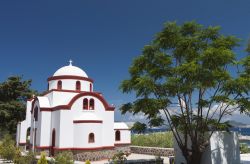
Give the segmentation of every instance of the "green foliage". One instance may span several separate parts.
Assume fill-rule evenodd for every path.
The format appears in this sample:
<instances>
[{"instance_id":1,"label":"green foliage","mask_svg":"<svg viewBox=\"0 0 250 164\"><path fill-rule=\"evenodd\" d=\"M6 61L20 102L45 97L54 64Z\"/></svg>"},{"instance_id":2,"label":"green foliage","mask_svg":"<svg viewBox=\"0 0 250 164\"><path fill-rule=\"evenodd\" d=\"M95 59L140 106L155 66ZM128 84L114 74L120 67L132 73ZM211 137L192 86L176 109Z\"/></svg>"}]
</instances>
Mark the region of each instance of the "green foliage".
<instances>
[{"instance_id":1,"label":"green foliage","mask_svg":"<svg viewBox=\"0 0 250 164\"><path fill-rule=\"evenodd\" d=\"M119 151L119 152L114 155L111 160L113 160L111 162L115 164L124 164L127 159L126 156L127 158L129 154L126 152Z\"/></svg>"},{"instance_id":2,"label":"green foliage","mask_svg":"<svg viewBox=\"0 0 250 164\"><path fill-rule=\"evenodd\" d=\"M62 152L56 155L55 158L55 162L59 164L73 164L74 162L73 157L73 153L71 152L65 151L63 152Z\"/></svg>"},{"instance_id":3,"label":"green foliage","mask_svg":"<svg viewBox=\"0 0 250 164\"><path fill-rule=\"evenodd\" d=\"M16 154L17 154L14 139L13 141L11 136L6 134L1 142L0 147L0 154L1 158L8 160L13 160Z\"/></svg>"},{"instance_id":4,"label":"green foliage","mask_svg":"<svg viewBox=\"0 0 250 164\"><path fill-rule=\"evenodd\" d=\"M22 156L20 151L19 149L16 153L14 160L14 163L19 164L34 164L38 163L36 162L36 158L34 153L30 151L27 155Z\"/></svg>"},{"instance_id":5,"label":"green foliage","mask_svg":"<svg viewBox=\"0 0 250 164\"><path fill-rule=\"evenodd\" d=\"M249 55L245 58L239 61L233 50L238 44L239 39L233 36L227 36L220 33L220 27L206 27L193 21L179 25L175 22L170 22L166 23L162 31L157 34L154 40L143 48L141 55L135 58L129 69L130 77L121 83L120 88L124 93L135 93L136 100L123 105L120 109L123 113L130 112L134 114L144 113L149 121L150 126L156 126L163 125L167 122L188 164L191 163L197 163L208 144L209 136L205 135L209 129L212 135L215 130L224 130L229 127L227 123L222 122L224 115L231 115L233 111L239 110L247 114L250 109L249 93L250 87L250 59ZM191 138L192 150L188 149L187 139ZM183 133L183 139L179 136Z\"/></svg>"},{"instance_id":6,"label":"green foliage","mask_svg":"<svg viewBox=\"0 0 250 164\"><path fill-rule=\"evenodd\" d=\"M140 134L140 133L144 133L147 127L147 125L143 123L137 122L135 123L134 123L133 127L131 129L132 131Z\"/></svg>"},{"instance_id":7,"label":"green foliage","mask_svg":"<svg viewBox=\"0 0 250 164\"><path fill-rule=\"evenodd\" d=\"M18 122L23 120L25 117L25 101L30 98L31 98L34 93L36 93L36 92L30 89L31 81L32 80L23 80L22 77L18 76L11 76L5 81L1 83L0 84L0 131L6 133L13 135L16 133L16 127Z\"/></svg>"},{"instance_id":8,"label":"green foliage","mask_svg":"<svg viewBox=\"0 0 250 164\"><path fill-rule=\"evenodd\" d=\"M40 159L39 159L37 164L48 164L48 162L46 158L46 153L44 152L42 152L41 155Z\"/></svg>"},{"instance_id":9,"label":"green foliage","mask_svg":"<svg viewBox=\"0 0 250 164\"><path fill-rule=\"evenodd\" d=\"M173 148L173 136L172 132L163 132L158 133L153 133L142 135L132 135L131 140L131 145L137 146L154 147L169 148Z\"/></svg>"},{"instance_id":10,"label":"green foliage","mask_svg":"<svg viewBox=\"0 0 250 164\"><path fill-rule=\"evenodd\" d=\"M241 154L250 153L250 151L247 144L245 143L240 143L240 152Z\"/></svg>"},{"instance_id":11,"label":"green foliage","mask_svg":"<svg viewBox=\"0 0 250 164\"><path fill-rule=\"evenodd\" d=\"M91 164L91 163L88 159L87 161L86 159L85 164Z\"/></svg>"}]
</instances>

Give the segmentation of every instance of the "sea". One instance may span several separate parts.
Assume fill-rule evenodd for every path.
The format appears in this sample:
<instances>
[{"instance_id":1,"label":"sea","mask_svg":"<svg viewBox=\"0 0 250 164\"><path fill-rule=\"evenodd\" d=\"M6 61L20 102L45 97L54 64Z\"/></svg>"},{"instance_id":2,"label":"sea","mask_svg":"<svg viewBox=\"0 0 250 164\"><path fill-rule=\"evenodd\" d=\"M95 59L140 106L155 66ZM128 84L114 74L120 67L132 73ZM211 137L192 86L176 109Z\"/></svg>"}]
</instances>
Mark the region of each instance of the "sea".
<instances>
[{"instance_id":1,"label":"sea","mask_svg":"<svg viewBox=\"0 0 250 164\"><path fill-rule=\"evenodd\" d=\"M231 128L230 131L233 131L238 132L239 135L248 136L250 136L250 128L240 128L236 127L238 128ZM250 149L250 141L248 140L241 140L240 143L246 143Z\"/></svg>"}]
</instances>

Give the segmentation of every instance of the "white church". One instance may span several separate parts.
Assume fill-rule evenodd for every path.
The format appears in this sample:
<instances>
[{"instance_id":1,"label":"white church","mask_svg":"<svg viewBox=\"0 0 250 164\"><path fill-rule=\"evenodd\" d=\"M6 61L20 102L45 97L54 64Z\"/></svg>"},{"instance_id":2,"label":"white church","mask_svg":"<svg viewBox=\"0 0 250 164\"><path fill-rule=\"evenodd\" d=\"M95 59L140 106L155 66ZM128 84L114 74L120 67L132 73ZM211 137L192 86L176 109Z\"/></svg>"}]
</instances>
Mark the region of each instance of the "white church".
<instances>
[{"instance_id":1,"label":"white church","mask_svg":"<svg viewBox=\"0 0 250 164\"><path fill-rule=\"evenodd\" d=\"M17 125L17 130L16 141L18 146L31 149L36 152L45 151L48 155L53 156L57 153L63 151L72 151L76 160L84 160L88 159L93 160L98 160L104 158L108 158L117 151L129 151L129 147L131 140L131 133L127 125L121 122L114 122L114 114L115 106L109 105L101 93L94 91L94 81L81 69L73 65L71 60L70 64L59 69L52 75L54 76L48 78L48 91L41 96L37 96L27 101L26 114L26 119Z\"/></svg>"}]
</instances>

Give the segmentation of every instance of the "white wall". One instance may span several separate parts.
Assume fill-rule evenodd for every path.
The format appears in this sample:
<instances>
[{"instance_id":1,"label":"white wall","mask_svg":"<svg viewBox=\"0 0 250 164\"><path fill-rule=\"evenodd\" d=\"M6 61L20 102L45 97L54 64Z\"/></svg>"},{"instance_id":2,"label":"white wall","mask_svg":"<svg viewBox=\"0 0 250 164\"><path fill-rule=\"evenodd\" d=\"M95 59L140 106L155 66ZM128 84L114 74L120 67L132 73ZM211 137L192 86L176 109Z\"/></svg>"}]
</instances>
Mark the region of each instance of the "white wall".
<instances>
[{"instance_id":1,"label":"white wall","mask_svg":"<svg viewBox=\"0 0 250 164\"><path fill-rule=\"evenodd\" d=\"M60 116L60 111L58 110L59 111L55 111L50 114L52 114L51 117L51 124L50 139L50 145L52 145L52 133L53 129L55 129L56 139L55 137L56 142L55 143L55 147L59 147L59 142L60 126L60 119L61 121Z\"/></svg>"},{"instance_id":2,"label":"white wall","mask_svg":"<svg viewBox=\"0 0 250 164\"><path fill-rule=\"evenodd\" d=\"M17 142L20 143L26 143L27 130L31 125L31 101L27 101L26 108L26 117L25 117L26 119L21 122L19 126L20 126L18 130L19 130L18 135Z\"/></svg>"},{"instance_id":3,"label":"white wall","mask_svg":"<svg viewBox=\"0 0 250 164\"><path fill-rule=\"evenodd\" d=\"M237 133L233 132L227 133L229 132L214 132L210 139L210 145L203 154L201 163L204 164L240 164L240 160L239 143ZM184 158L176 142L174 142L175 155L175 163L177 164L186 163Z\"/></svg>"},{"instance_id":4,"label":"white wall","mask_svg":"<svg viewBox=\"0 0 250 164\"><path fill-rule=\"evenodd\" d=\"M82 80L67 79L63 79L61 80L62 82L62 89L65 90L76 90L76 81L80 81L81 85L81 91L90 91L90 86L91 82ZM60 80L52 80L50 81L49 82L49 90L53 89L57 89L57 82ZM92 85L92 91L93 89L93 83Z\"/></svg>"},{"instance_id":5,"label":"white wall","mask_svg":"<svg viewBox=\"0 0 250 164\"><path fill-rule=\"evenodd\" d=\"M120 144L124 143L127 144L131 143L131 132L128 128L128 130L119 130L120 132L120 138L121 136L120 141L115 141L115 144ZM114 130L114 135L115 133L115 132L118 130Z\"/></svg>"},{"instance_id":6,"label":"white wall","mask_svg":"<svg viewBox=\"0 0 250 164\"><path fill-rule=\"evenodd\" d=\"M114 140L115 140L114 136L114 132L113 128L114 124L114 111L105 111L105 110L104 106L100 100L94 97L90 96L83 96L76 100L72 106L71 111L72 115L73 113L73 118L77 118L87 112L90 112L94 114L103 121L101 125L102 125L101 132L101 136L103 136L103 141L102 139L101 145L97 145L100 146L114 146ZM82 107L83 104L82 103L84 98L88 98L86 99L90 100L90 98L93 98L95 102L95 110L83 110ZM95 125L94 123L93 127ZM92 126L91 128L93 128ZM91 121L91 118L90 119Z\"/></svg>"},{"instance_id":7,"label":"white wall","mask_svg":"<svg viewBox=\"0 0 250 164\"><path fill-rule=\"evenodd\" d=\"M102 139L106 138L102 136L102 124L100 123L75 123L74 126L74 148L90 148L101 147L102 145ZM90 133L94 133L95 141L94 143L88 143L88 138Z\"/></svg>"},{"instance_id":8,"label":"white wall","mask_svg":"<svg viewBox=\"0 0 250 164\"><path fill-rule=\"evenodd\" d=\"M58 147L64 147L62 148L72 147L73 145L73 137L74 133L73 126L73 119L72 114L70 110L61 110L60 113L60 131L56 134L60 136L59 143Z\"/></svg>"},{"instance_id":9,"label":"white wall","mask_svg":"<svg viewBox=\"0 0 250 164\"><path fill-rule=\"evenodd\" d=\"M40 116L41 120L41 126L40 137L40 141L39 145L42 146L50 146L51 134L51 112L42 112L40 113L41 117Z\"/></svg>"}]
</instances>

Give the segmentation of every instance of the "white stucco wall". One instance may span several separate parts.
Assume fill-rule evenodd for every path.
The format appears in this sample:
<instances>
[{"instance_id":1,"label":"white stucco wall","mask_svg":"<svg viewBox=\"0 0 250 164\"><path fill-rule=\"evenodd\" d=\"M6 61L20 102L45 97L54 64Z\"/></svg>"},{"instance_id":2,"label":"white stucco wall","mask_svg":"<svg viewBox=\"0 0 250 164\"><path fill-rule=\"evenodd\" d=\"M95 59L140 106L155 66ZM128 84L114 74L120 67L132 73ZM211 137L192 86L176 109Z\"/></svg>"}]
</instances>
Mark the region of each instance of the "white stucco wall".
<instances>
[{"instance_id":1,"label":"white stucco wall","mask_svg":"<svg viewBox=\"0 0 250 164\"><path fill-rule=\"evenodd\" d=\"M55 130L55 135L56 133L55 141L56 139L55 143L55 147L59 147L59 143L60 137L59 139L60 129L60 119L61 121L60 116L60 111L58 110L59 111L55 111L51 113L51 130L50 134L51 132L50 141L50 145L52 145L52 132L54 128Z\"/></svg>"},{"instance_id":2,"label":"white stucco wall","mask_svg":"<svg viewBox=\"0 0 250 164\"><path fill-rule=\"evenodd\" d=\"M21 122L20 125L20 130L19 143L26 143L27 128L27 121L25 120Z\"/></svg>"},{"instance_id":3,"label":"white stucco wall","mask_svg":"<svg viewBox=\"0 0 250 164\"><path fill-rule=\"evenodd\" d=\"M73 137L74 133L73 124L73 119L72 114L70 110L61 110L60 113L60 129L59 133L56 133L60 136L59 143L58 147L61 148L73 147Z\"/></svg>"},{"instance_id":4,"label":"white stucco wall","mask_svg":"<svg viewBox=\"0 0 250 164\"><path fill-rule=\"evenodd\" d=\"M31 101L27 101L26 108L26 115L25 120L24 120L18 125L20 126L18 130L18 134L17 141L19 143L26 143L26 139L27 133L28 128L31 126L31 103L32 103Z\"/></svg>"},{"instance_id":5,"label":"white stucco wall","mask_svg":"<svg viewBox=\"0 0 250 164\"><path fill-rule=\"evenodd\" d=\"M240 160L239 143L237 133L233 132L227 133L229 132L214 132L210 139L210 145L203 154L201 163L204 164L240 164ZM175 155L175 163L177 164L181 164L181 163L185 164L186 162L176 142L174 143Z\"/></svg>"},{"instance_id":6,"label":"white stucco wall","mask_svg":"<svg viewBox=\"0 0 250 164\"><path fill-rule=\"evenodd\" d=\"M40 126L41 124L40 129L41 127L40 135L40 139L39 146L50 146L51 134L51 112L41 112L40 115L41 115L40 119L41 123Z\"/></svg>"},{"instance_id":7,"label":"white stucco wall","mask_svg":"<svg viewBox=\"0 0 250 164\"><path fill-rule=\"evenodd\" d=\"M79 93L69 92L64 92L54 91L46 95L50 101L50 107L54 107L60 105L67 105L73 97L77 95Z\"/></svg>"},{"instance_id":8,"label":"white stucco wall","mask_svg":"<svg viewBox=\"0 0 250 164\"><path fill-rule=\"evenodd\" d=\"M114 117L114 112L112 111L105 111L105 109L103 103L97 98L90 96L85 96L81 97L75 101L71 108L71 113L72 113L74 118L80 117L79 116L89 112L94 114L103 121L101 125L102 127L100 130L101 135L98 136L103 136L103 141L99 143L97 143L94 145L98 147L103 146L113 146L114 144L114 135L113 131ZM92 97L94 99L95 103L95 109L93 110L83 110L82 107L83 104L82 103L84 98L87 98L89 101ZM80 125L73 125L78 127ZM94 126L90 127L93 128ZM88 119L91 120L91 118ZM89 145L84 145L87 146Z\"/></svg>"},{"instance_id":9,"label":"white stucco wall","mask_svg":"<svg viewBox=\"0 0 250 164\"><path fill-rule=\"evenodd\" d=\"M101 147L102 145L103 136L102 135L102 124L100 123L75 123L74 126L74 148L92 148ZM93 143L88 143L88 138L90 133L94 133L95 142Z\"/></svg>"},{"instance_id":10,"label":"white stucco wall","mask_svg":"<svg viewBox=\"0 0 250 164\"><path fill-rule=\"evenodd\" d=\"M119 130L120 132L120 141L115 141L115 144L130 144L131 142L131 132L128 128L128 130ZM114 130L114 135L115 133L115 132L118 130Z\"/></svg>"},{"instance_id":11,"label":"white stucco wall","mask_svg":"<svg viewBox=\"0 0 250 164\"><path fill-rule=\"evenodd\" d=\"M90 84L92 84L92 91L93 89L93 84L91 82L83 80L77 80L67 79L63 79L61 80L62 82L62 89L65 90L76 90L76 82L79 81L80 81L81 85L81 91L90 91ZM52 80L50 81L49 82L49 90L53 89L57 89L57 83L59 80Z\"/></svg>"}]
</instances>

